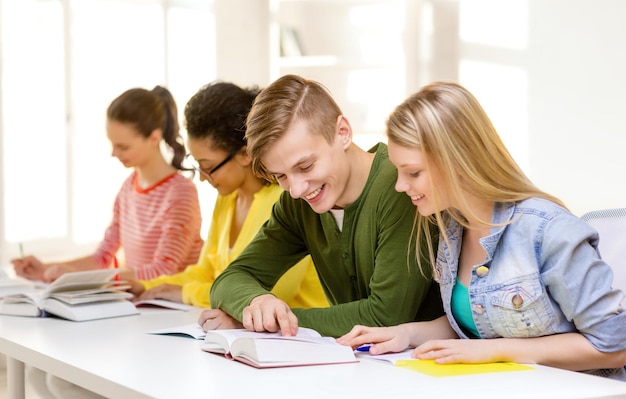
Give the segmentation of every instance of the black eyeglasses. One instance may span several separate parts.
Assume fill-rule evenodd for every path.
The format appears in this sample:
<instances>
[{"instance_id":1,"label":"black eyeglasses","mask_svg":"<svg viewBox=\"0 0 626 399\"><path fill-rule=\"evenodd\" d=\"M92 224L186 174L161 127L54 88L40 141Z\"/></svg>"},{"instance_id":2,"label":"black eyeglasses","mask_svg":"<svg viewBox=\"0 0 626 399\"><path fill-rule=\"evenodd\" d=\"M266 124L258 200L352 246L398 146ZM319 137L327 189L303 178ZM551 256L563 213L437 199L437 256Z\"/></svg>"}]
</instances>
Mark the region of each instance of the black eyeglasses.
<instances>
[{"instance_id":1,"label":"black eyeglasses","mask_svg":"<svg viewBox=\"0 0 626 399\"><path fill-rule=\"evenodd\" d=\"M203 174L208 178L212 179L212 174L218 170L231 160L239 151L238 150L231 153L221 162L211 169L209 170L202 168L197 160L195 160L191 154L187 154L185 157L186 160L193 169L199 173Z\"/></svg>"}]
</instances>

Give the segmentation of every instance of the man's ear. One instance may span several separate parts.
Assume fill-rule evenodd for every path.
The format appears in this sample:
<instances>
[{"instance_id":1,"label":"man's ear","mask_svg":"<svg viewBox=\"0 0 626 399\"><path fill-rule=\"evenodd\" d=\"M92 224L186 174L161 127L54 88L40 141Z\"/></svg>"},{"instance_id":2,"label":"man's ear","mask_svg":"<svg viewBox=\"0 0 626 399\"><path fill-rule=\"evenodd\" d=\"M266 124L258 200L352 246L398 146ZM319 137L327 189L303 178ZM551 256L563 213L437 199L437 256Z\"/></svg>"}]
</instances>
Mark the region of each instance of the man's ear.
<instances>
[{"instance_id":1,"label":"man's ear","mask_svg":"<svg viewBox=\"0 0 626 399\"><path fill-rule=\"evenodd\" d=\"M347 118L343 115L339 115L337 119L336 126L337 133L344 149L347 149L352 143L352 129L350 124Z\"/></svg>"}]
</instances>

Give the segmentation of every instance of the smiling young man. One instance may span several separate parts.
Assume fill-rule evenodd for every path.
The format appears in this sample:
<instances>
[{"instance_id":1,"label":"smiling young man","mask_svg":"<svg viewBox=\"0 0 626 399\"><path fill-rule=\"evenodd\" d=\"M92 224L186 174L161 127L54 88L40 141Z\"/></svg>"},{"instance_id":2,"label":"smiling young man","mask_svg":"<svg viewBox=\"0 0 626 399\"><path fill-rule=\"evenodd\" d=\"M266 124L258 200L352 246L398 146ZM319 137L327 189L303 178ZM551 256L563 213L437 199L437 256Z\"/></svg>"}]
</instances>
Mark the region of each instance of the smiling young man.
<instances>
[{"instance_id":1,"label":"smiling young man","mask_svg":"<svg viewBox=\"0 0 626 399\"><path fill-rule=\"evenodd\" d=\"M429 276L422 275L416 266L415 249L408 247L416 213L410 199L394 190L397 173L388 158L386 145L381 143L368 152L353 144L351 126L327 90L321 84L293 75L286 75L271 84L259 94L248 117L246 138L254 169L258 174L278 181L285 191L275 206L269 220L243 252L215 281L211 291L211 304L243 323L245 328L256 331L281 331L287 335L294 334L298 326L310 327L327 336L341 336L357 324L372 326L391 326L413 320L431 320L443 314L438 288ZM293 309L269 292L280 276L309 253L312 257L330 305L330 308ZM218 328L210 319L221 320L220 311L199 320L205 329ZM420 240L423 262L427 262L429 252L424 240Z\"/></svg>"}]
</instances>

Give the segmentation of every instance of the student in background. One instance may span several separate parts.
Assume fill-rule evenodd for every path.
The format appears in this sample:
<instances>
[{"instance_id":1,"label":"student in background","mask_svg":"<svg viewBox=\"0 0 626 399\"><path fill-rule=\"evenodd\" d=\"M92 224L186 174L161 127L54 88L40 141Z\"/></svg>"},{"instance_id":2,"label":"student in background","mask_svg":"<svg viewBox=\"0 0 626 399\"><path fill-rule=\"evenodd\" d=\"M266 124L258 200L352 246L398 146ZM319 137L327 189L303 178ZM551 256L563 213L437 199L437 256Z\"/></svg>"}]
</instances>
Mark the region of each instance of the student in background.
<instances>
[{"instance_id":1,"label":"student in background","mask_svg":"<svg viewBox=\"0 0 626 399\"><path fill-rule=\"evenodd\" d=\"M215 82L203 87L190 99L184 110L187 130L187 145L190 152L186 162L198 172L200 180L210 183L218 192L208 237L196 264L189 265L181 272L148 280L130 280L132 291L140 299L164 299L204 307L210 307L209 292L214 280L242 250L268 218L273 205L282 191L279 186L254 176L246 150L245 133L245 119L259 90L255 88L245 89L231 83ZM292 306L303 307L324 307L328 305L310 258L308 257L282 277L273 292ZM47 389L58 398L102 398L96 394L49 373L46 382ZM222 328L242 328L240 324L229 318L223 318Z\"/></svg>"},{"instance_id":2,"label":"student in background","mask_svg":"<svg viewBox=\"0 0 626 399\"><path fill-rule=\"evenodd\" d=\"M416 347L412 356L421 359L434 359L439 363L477 363L506 361L541 364L626 380L626 312L620 304L625 298L621 291L611 288L612 274L610 267L602 260L597 250L598 233L568 211L558 199L540 190L527 178L506 149L486 114L474 96L461 86L453 83L433 83L410 97L391 114L387 127L390 159L399 170L395 190L409 196L424 219L419 219L416 234L438 227L440 233L438 253L430 253L431 264L420 261L421 270L434 273L439 283L446 315L432 322L411 323L385 328L356 327L338 342L355 347L371 343L370 352L376 354Z\"/></svg>"},{"instance_id":3,"label":"student in background","mask_svg":"<svg viewBox=\"0 0 626 399\"><path fill-rule=\"evenodd\" d=\"M94 254L65 262L43 263L37 258L32 256L12 260L16 274L29 279L51 282L66 272L104 268L116 266L116 254L121 247L124 255L126 271L124 277L151 278L164 274L174 274L197 259L203 242L200 236L201 219L199 203L195 184L181 173L185 151L180 134L176 104L170 92L165 87L157 86L151 90L136 88L129 89L112 101L106 112L106 131L112 146L112 155L133 171L123 184L115 200L112 220L99 247ZM77 398L100 397L94 393L32 367L27 368L27 381L41 397ZM168 145L173 153L171 162L167 162L161 150L162 140Z\"/></svg>"},{"instance_id":4,"label":"student in background","mask_svg":"<svg viewBox=\"0 0 626 399\"><path fill-rule=\"evenodd\" d=\"M210 307L209 291L215 279L242 251L269 217L271 209L282 191L279 185L253 175L250 156L246 153L245 119L258 92L256 88L245 89L231 83L215 82L202 88L190 99L185 108L185 115L187 132L188 162L199 174L200 180L210 183L218 192L208 235L197 264L189 265L181 273L133 282L132 292L141 299L164 299L204 307ZM291 306L308 308L328 306L318 278L310 257L306 258L280 279L273 292Z\"/></svg>"},{"instance_id":5,"label":"student in background","mask_svg":"<svg viewBox=\"0 0 626 399\"><path fill-rule=\"evenodd\" d=\"M294 334L298 326L310 327L327 336L341 336L356 324L393 325L413 320L430 320L442 314L440 299L428 273L419 274L413 257L408 257L407 241L397 239L410 234L414 222L407 215L415 212L408 198L401 194L390 195L397 172L388 159L386 146L380 143L370 153L353 144L350 124L328 92L318 83L293 75L286 75L271 84L258 95L247 119L247 150L251 157L253 170L269 179L276 179L285 191L276 204L268 221L248 246L217 278L211 290L211 304L215 309L206 310L200 320L205 330L219 328L225 314L241 322L246 329L258 331L280 331L286 335ZM307 309L293 307L269 292L282 274L307 255L311 256L331 306L327 308Z\"/></svg>"},{"instance_id":6,"label":"student in background","mask_svg":"<svg viewBox=\"0 0 626 399\"><path fill-rule=\"evenodd\" d=\"M123 184L115 200L112 220L99 247L94 254L64 262L44 263L34 256L28 256L11 260L17 275L30 279L51 282L65 272L103 268L117 266L116 254L120 248L124 251L125 266L136 278L149 279L164 274L174 274L197 260L202 244L200 236L201 219L197 191L193 182L180 173L185 151L179 131L177 108L171 93L165 87L157 86L151 90L136 88L129 89L114 100L108 107L106 125L107 136L112 145L112 155L133 171ZM167 162L161 150L162 140L168 145L173 153L171 163Z\"/></svg>"}]
</instances>

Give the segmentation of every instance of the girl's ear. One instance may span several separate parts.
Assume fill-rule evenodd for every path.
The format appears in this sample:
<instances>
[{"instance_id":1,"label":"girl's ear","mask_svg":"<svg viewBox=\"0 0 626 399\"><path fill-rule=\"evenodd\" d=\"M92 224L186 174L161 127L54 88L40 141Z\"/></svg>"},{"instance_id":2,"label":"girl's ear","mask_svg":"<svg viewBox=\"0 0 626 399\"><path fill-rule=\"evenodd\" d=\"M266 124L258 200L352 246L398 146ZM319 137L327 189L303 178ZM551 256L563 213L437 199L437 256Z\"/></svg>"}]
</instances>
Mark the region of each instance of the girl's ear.
<instances>
[{"instance_id":1,"label":"girl's ear","mask_svg":"<svg viewBox=\"0 0 626 399\"><path fill-rule=\"evenodd\" d=\"M251 156L247 153L247 146L243 146L239 151L236 156L236 159L237 157L239 163L244 166L248 166L252 164L252 160Z\"/></svg>"},{"instance_id":2,"label":"girl's ear","mask_svg":"<svg viewBox=\"0 0 626 399\"><path fill-rule=\"evenodd\" d=\"M163 136L162 131L160 128L153 130L148 138L150 141L158 146L158 144L159 146Z\"/></svg>"}]
</instances>

